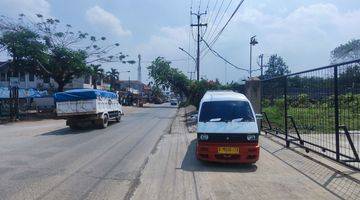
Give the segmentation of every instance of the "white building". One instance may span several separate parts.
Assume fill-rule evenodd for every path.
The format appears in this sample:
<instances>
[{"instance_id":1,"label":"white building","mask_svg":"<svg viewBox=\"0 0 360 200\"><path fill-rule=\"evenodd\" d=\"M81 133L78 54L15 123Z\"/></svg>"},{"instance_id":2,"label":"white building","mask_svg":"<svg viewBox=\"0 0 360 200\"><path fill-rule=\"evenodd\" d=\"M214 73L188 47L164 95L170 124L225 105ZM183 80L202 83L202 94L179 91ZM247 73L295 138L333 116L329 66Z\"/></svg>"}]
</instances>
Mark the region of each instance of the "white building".
<instances>
[{"instance_id":1,"label":"white building","mask_svg":"<svg viewBox=\"0 0 360 200\"><path fill-rule=\"evenodd\" d=\"M43 80L42 78L38 77L33 73L29 73L21 72L15 74L9 70L10 66L9 67L9 62L0 62L0 87L8 87L10 84L10 77L15 77L19 78L19 88L29 89L30 88L35 88L41 90L47 90L57 88L57 83L52 79ZM87 75L89 76L85 76L73 79L71 83L70 83L65 86L65 90L67 89L82 88L93 88L91 76ZM97 89L109 89L111 85L104 83L102 80L97 83Z\"/></svg>"}]
</instances>

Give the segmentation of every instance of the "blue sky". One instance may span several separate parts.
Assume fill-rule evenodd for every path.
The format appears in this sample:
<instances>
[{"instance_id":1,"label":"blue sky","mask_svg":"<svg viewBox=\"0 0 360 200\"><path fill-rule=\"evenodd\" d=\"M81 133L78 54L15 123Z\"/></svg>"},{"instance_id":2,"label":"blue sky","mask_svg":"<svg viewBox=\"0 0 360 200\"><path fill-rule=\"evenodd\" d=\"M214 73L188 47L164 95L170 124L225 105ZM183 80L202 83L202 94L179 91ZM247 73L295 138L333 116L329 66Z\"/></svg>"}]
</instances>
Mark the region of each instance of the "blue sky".
<instances>
[{"instance_id":1,"label":"blue sky","mask_svg":"<svg viewBox=\"0 0 360 200\"><path fill-rule=\"evenodd\" d=\"M247 68L249 64L249 37L256 34L259 43L254 49L254 64L258 55L263 52L266 58L270 55L275 53L283 57L293 72L299 71L328 64L331 50L340 44L355 38L360 38L360 0L245 0L235 17L230 23L213 48L236 65ZM195 53L195 44L190 33L190 5L196 12L201 1L201 10L206 10L208 0L101 0L0 0L0 13L9 16L15 16L19 13L33 14L40 13L60 19L64 23L72 24L76 29L82 30L98 36L106 36L109 40L120 42L123 51L128 53L135 59L140 52L144 60L142 64L144 68L157 56L163 56L170 60L175 60L172 65L186 72L194 70L194 63L177 48L181 46L193 54ZM222 81L241 80L247 76L244 72L234 69L208 52L201 60L201 76L211 79L217 78ZM228 11L224 16L223 21L214 23L214 18L222 0L213 0L209 1L208 15L203 18L209 23L209 28L205 36L205 40L214 31L210 32L211 26L218 23L222 26L240 0L224 0L224 6L220 13L225 10L225 6L231 2ZM117 65L120 70L132 70L131 77L136 78L136 67L123 66ZM213 8L217 1L218 5L213 12ZM106 69L115 65L105 65ZM121 78L125 79L127 75L123 74ZM145 69L142 77L146 77Z\"/></svg>"}]
</instances>

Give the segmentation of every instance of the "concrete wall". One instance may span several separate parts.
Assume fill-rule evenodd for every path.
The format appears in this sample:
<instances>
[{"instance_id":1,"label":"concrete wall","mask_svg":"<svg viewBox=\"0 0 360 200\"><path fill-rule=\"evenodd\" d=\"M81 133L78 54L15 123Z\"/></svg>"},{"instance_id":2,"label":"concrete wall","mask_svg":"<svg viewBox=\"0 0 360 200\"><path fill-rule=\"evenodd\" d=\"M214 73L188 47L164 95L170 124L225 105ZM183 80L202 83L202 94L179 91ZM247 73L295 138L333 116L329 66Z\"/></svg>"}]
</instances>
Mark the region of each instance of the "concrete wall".
<instances>
[{"instance_id":1,"label":"concrete wall","mask_svg":"<svg viewBox=\"0 0 360 200\"><path fill-rule=\"evenodd\" d=\"M254 77L246 81L245 86L245 94L247 97L251 102L253 106L255 113L260 114L261 112L261 80L256 77Z\"/></svg>"}]
</instances>

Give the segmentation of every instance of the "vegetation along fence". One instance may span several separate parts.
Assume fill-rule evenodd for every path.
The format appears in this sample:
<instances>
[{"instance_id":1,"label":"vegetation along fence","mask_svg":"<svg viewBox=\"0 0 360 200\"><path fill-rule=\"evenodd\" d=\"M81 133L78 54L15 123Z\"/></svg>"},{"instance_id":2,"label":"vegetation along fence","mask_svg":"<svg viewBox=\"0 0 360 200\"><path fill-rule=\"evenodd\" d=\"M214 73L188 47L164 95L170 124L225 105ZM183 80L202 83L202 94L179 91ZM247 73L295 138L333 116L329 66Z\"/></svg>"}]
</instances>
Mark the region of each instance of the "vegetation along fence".
<instances>
[{"instance_id":1,"label":"vegetation along fence","mask_svg":"<svg viewBox=\"0 0 360 200\"><path fill-rule=\"evenodd\" d=\"M272 134L285 140L287 146L293 144L304 148L307 152L312 151L353 168L360 169L360 161L359 157L360 151L360 60L356 60L301 72L265 80L262 80L262 110L264 117L262 121L262 130L267 134Z\"/></svg>"}]
</instances>

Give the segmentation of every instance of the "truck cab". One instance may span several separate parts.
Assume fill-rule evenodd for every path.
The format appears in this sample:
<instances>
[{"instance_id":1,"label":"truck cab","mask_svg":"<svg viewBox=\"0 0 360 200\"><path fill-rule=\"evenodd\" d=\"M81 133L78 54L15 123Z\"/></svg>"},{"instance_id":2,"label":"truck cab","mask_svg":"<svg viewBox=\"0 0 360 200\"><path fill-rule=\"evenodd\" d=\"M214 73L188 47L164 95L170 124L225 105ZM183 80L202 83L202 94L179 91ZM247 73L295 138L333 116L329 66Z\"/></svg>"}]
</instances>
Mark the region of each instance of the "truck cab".
<instances>
[{"instance_id":1,"label":"truck cab","mask_svg":"<svg viewBox=\"0 0 360 200\"><path fill-rule=\"evenodd\" d=\"M259 130L254 111L250 101L242 94L230 91L208 91L203 97L200 103L198 118L196 157L200 160L229 163L255 163L259 158L259 146L258 142L259 136Z\"/></svg>"}]
</instances>

